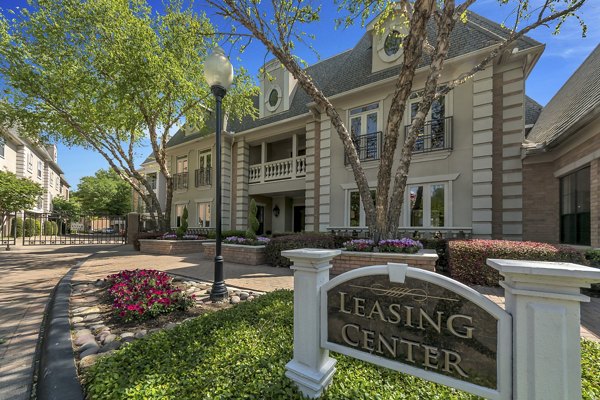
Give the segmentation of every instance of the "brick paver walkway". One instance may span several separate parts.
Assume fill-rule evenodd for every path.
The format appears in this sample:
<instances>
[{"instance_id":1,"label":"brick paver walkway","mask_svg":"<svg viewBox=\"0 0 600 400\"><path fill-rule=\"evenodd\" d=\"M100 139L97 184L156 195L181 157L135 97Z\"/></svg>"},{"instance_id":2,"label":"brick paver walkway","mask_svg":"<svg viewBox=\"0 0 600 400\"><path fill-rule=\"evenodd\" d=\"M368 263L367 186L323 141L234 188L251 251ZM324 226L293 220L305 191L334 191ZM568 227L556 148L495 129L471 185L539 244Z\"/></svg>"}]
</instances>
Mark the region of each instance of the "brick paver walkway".
<instances>
[{"instance_id":1,"label":"brick paver walkway","mask_svg":"<svg viewBox=\"0 0 600 400\"><path fill-rule=\"evenodd\" d=\"M104 246L18 247L9 252L0 251L0 331L0 400L28 400L33 371L33 362L36 344L45 306L51 291L63 275L74 265L92 254L77 270L73 278L76 281L86 281L103 278L107 275L125 269L152 268L211 282L213 275L213 261L200 254L173 256L147 255L132 250L131 246ZM262 291L293 288L293 273L290 269L265 266L249 266L225 262L225 280L229 286ZM590 303L583 303L581 308L582 324L581 330L582 336L600 342L600 298L592 298ZM478 287L479 291L500 305L504 305L503 289Z\"/></svg>"}]
</instances>

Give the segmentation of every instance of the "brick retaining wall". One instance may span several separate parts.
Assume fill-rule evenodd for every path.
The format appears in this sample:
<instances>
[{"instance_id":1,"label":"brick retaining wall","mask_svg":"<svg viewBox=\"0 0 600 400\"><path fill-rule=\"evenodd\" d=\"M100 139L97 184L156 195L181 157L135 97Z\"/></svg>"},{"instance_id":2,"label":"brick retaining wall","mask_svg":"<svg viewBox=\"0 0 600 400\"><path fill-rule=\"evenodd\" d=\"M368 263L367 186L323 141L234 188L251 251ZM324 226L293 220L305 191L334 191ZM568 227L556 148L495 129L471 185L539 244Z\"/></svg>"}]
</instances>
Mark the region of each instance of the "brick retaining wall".
<instances>
[{"instance_id":1,"label":"brick retaining wall","mask_svg":"<svg viewBox=\"0 0 600 400\"><path fill-rule=\"evenodd\" d=\"M260 265L266 263L265 254L265 246L253 246L229 244L222 244L222 255L225 261L234 263L250 265ZM210 258L214 258L216 242L204 243L204 254Z\"/></svg>"},{"instance_id":2,"label":"brick retaining wall","mask_svg":"<svg viewBox=\"0 0 600 400\"><path fill-rule=\"evenodd\" d=\"M203 243L208 242L205 240L164 240L144 239L140 239L140 253L168 255L181 254L202 253L204 250Z\"/></svg>"},{"instance_id":3,"label":"brick retaining wall","mask_svg":"<svg viewBox=\"0 0 600 400\"><path fill-rule=\"evenodd\" d=\"M335 257L332 262L333 267L330 271L331 275L337 275L361 267L375 265L384 265L389 262L398 263L404 263L412 267L423 269L430 271L435 271L435 265L438 258L437 253L424 253L420 252L416 254L394 253L377 253L359 252L343 251L340 255Z\"/></svg>"}]
</instances>

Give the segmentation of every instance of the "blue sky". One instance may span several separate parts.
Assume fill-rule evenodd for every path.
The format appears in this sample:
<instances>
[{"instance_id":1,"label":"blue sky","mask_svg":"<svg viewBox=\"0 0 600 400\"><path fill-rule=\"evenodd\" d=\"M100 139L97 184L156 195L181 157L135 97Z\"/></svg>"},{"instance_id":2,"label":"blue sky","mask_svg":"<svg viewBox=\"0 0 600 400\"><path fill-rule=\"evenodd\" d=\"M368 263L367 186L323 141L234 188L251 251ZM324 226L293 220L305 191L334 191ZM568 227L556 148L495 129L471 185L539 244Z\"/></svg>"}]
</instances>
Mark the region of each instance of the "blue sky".
<instances>
[{"instance_id":1,"label":"blue sky","mask_svg":"<svg viewBox=\"0 0 600 400\"><path fill-rule=\"evenodd\" d=\"M547 45L544 53L528 79L526 85L527 94L544 106L575 70L600 42L600 0L588 0L580 12L588 26L587 38L582 38L580 27L575 20L568 21L562 28L559 35L553 35L550 29L541 27L528 35ZM332 1L322 9L320 22L309 27L308 31L316 36L317 40L312 42L319 56L306 49L300 49L299 56L310 64L339 53L355 45L364 33L364 29L357 25L345 30L335 30L332 23L338 14ZM92 175L99 169L108 167L107 162L99 155L91 151L80 148L68 148L58 143L59 151L59 163L64 171L67 179L74 189L82 176ZM242 66L255 75L265 59L273 58L257 43L253 43L247 51L238 57L234 53L232 61L236 67ZM499 0L479 0L469 9L497 22L503 22L511 13L512 9L507 6L499 6ZM200 1L195 1L195 8L204 12L223 30L227 29L228 23L219 18L213 10L208 8ZM1 6L5 9L25 6L27 0L2 0ZM139 149L140 161L149 153L150 149ZM148 0L155 7L162 8L162 0ZM532 0L536 3L542 0Z\"/></svg>"}]
</instances>

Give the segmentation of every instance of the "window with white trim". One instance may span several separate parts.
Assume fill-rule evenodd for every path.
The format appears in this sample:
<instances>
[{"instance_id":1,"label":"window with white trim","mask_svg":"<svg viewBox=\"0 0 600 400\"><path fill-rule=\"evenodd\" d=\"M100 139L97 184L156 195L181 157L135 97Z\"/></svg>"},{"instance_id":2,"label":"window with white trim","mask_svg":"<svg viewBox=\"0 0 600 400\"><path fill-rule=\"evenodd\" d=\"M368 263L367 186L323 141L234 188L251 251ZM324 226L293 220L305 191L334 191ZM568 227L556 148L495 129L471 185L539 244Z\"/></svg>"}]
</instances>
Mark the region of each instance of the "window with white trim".
<instances>
[{"instance_id":1,"label":"window with white trim","mask_svg":"<svg viewBox=\"0 0 600 400\"><path fill-rule=\"evenodd\" d=\"M347 225L350 226L362 227L367 225L366 222L366 215L364 211L364 207L358 191L354 190L348 192L348 208L347 206L348 214L348 221ZM371 196L374 202L375 201L376 191L371 189Z\"/></svg>"},{"instance_id":2,"label":"window with white trim","mask_svg":"<svg viewBox=\"0 0 600 400\"><path fill-rule=\"evenodd\" d=\"M27 153L27 170L28 172L32 172L33 168L33 155L29 150Z\"/></svg>"},{"instance_id":3,"label":"window with white trim","mask_svg":"<svg viewBox=\"0 0 600 400\"><path fill-rule=\"evenodd\" d=\"M0 158L5 158L5 140L4 138L0 136Z\"/></svg>"},{"instance_id":4,"label":"window with white trim","mask_svg":"<svg viewBox=\"0 0 600 400\"><path fill-rule=\"evenodd\" d=\"M198 202L197 205L197 218L198 218L197 222L199 227L211 227L211 202Z\"/></svg>"},{"instance_id":5,"label":"window with white trim","mask_svg":"<svg viewBox=\"0 0 600 400\"><path fill-rule=\"evenodd\" d=\"M430 183L409 185L406 191L405 207L404 220L406 226L427 228L432 227L443 227L447 225L448 215L449 210L448 203L448 182L438 182L436 183Z\"/></svg>"},{"instance_id":6,"label":"window with white trim","mask_svg":"<svg viewBox=\"0 0 600 400\"><path fill-rule=\"evenodd\" d=\"M41 181L42 177L43 165L41 160L38 160L37 171L37 176Z\"/></svg>"},{"instance_id":7,"label":"window with white trim","mask_svg":"<svg viewBox=\"0 0 600 400\"><path fill-rule=\"evenodd\" d=\"M424 125L420 130L413 150L415 152L422 152L446 149L451 147L449 134L451 129L446 118L451 115L449 108L450 97L443 96L433 101L428 113L425 118ZM406 121L406 130L407 132L413 120L417 114L419 106L422 100L423 91L417 91L410 94L408 102Z\"/></svg>"},{"instance_id":8,"label":"window with white trim","mask_svg":"<svg viewBox=\"0 0 600 400\"><path fill-rule=\"evenodd\" d=\"M182 156L184 157L178 157L176 161L176 171L177 173L181 173L188 172L188 161L187 156Z\"/></svg>"},{"instance_id":9,"label":"window with white trim","mask_svg":"<svg viewBox=\"0 0 600 400\"><path fill-rule=\"evenodd\" d=\"M180 227L181 225L183 212L185 207L185 204L180 204L176 205L176 227Z\"/></svg>"},{"instance_id":10,"label":"window with white trim","mask_svg":"<svg viewBox=\"0 0 600 400\"><path fill-rule=\"evenodd\" d=\"M357 150L360 160L372 160L379 159L379 142L380 138L378 133L380 130L380 110L379 103L373 103L371 104L359 107L349 110L349 123L351 136Z\"/></svg>"}]
</instances>

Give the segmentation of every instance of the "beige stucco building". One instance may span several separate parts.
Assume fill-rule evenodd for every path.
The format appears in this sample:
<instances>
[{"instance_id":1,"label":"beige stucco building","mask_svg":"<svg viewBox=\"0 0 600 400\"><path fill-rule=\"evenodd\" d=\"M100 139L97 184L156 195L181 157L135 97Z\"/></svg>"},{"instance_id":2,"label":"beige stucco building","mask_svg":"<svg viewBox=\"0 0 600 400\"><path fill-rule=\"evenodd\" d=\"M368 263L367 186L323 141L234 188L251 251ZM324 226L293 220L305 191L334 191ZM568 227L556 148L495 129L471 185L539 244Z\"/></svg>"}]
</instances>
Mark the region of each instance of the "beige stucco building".
<instances>
[{"instance_id":1,"label":"beige stucco building","mask_svg":"<svg viewBox=\"0 0 600 400\"><path fill-rule=\"evenodd\" d=\"M58 196L68 200L70 193L70 186L66 180L63 172L58 164L57 149L55 145L41 146L33 143L27 139L19 136L15 128L11 128L0 131L0 169L14 173L19 177L29 179L41 185L45 192L39 199L35 207L30 211L42 213L52 212L52 200Z\"/></svg>"},{"instance_id":2,"label":"beige stucco building","mask_svg":"<svg viewBox=\"0 0 600 400\"><path fill-rule=\"evenodd\" d=\"M422 133L415 146L400 224L402 231L428 233L441 231L449 236L465 233L478 237L523 239L523 181L522 144L527 126L533 124L541 107L525 95L525 80L544 50L544 45L526 37L519 40L484 70L433 105ZM279 62L273 61L265 65L265 78L260 80L260 94L256 100L259 118L225 124L223 153L223 229L246 229L249 199L256 199L261 233L365 228L365 219L351 169L346 163L342 144L328 117L318 109ZM397 38L401 26L388 23L380 35L369 25L364 35L351 49L311 66L307 70L344 118L355 139L355 144L371 187L375 191L382 135L402 57ZM214 132L186 132L183 128L169 140L167 152L176 183L171 220L176 224L184 206L189 209L189 227L212 227L214 199ZM508 34L498 24L471 13L467 23L456 25L441 82L448 82L468 71ZM428 70L425 57L418 70L403 122L409 128ZM401 156L398 146L396 160Z\"/></svg>"}]
</instances>

